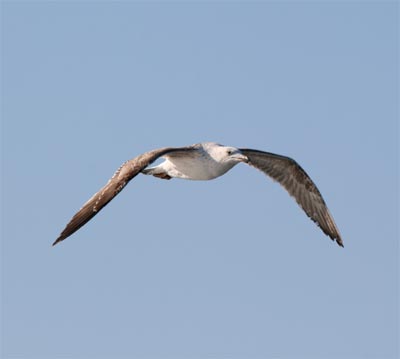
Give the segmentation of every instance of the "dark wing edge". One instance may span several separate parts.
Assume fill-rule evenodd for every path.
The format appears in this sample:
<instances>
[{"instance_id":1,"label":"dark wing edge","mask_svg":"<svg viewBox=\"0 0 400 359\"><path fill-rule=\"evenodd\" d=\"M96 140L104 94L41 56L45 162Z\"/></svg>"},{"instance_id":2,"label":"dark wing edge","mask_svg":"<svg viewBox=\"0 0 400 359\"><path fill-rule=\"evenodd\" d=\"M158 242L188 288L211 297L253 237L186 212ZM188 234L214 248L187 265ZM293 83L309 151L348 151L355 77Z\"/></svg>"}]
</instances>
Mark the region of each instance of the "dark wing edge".
<instances>
[{"instance_id":1,"label":"dark wing edge","mask_svg":"<svg viewBox=\"0 0 400 359\"><path fill-rule=\"evenodd\" d=\"M53 244L53 246L62 241L73 234L90 220L118 194L119 194L126 185L131 180L145 168L160 157L173 152L182 152L196 150L192 145L188 147L174 148L162 148L147 152L127 161L121 165L106 185L90 198L76 214L72 218L65 228Z\"/></svg>"},{"instance_id":2,"label":"dark wing edge","mask_svg":"<svg viewBox=\"0 0 400 359\"><path fill-rule=\"evenodd\" d=\"M311 220L315 222L327 236L336 241L339 246L344 247L340 233L328 208L320 192L317 187L308 175L296 161L291 158L263 151L248 149L240 149L241 152L249 158L249 165L261 171L282 185L295 200Z\"/></svg>"}]
</instances>

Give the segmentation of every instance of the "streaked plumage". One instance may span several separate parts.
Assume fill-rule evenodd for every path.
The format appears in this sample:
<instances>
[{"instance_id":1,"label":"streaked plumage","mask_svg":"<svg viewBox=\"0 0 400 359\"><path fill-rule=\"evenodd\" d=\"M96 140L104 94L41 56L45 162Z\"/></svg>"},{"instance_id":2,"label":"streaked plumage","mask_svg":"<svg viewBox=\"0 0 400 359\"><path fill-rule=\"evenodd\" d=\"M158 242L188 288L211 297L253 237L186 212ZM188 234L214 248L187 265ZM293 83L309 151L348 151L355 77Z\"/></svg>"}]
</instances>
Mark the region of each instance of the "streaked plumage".
<instances>
[{"instance_id":1,"label":"streaked plumage","mask_svg":"<svg viewBox=\"0 0 400 359\"><path fill-rule=\"evenodd\" d=\"M243 162L258 169L282 185L295 200L309 217L320 227L325 234L342 246L343 242L338 229L317 187L303 169L291 158L263 151L248 149L238 149L233 147L223 146L215 143L207 142L179 148L162 148L147 152L124 163L116 172L106 185L84 204L82 208L76 213L57 239L53 244L54 245L70 236L90 220L120 192L130 180L140 173L151 175L164 179L178 178L196 180L208 180L216 178L224 174L239 162ZM157 166L149 168L148 166L161 157L165 158L164 162Z\"/></svg>"}]
</instances>

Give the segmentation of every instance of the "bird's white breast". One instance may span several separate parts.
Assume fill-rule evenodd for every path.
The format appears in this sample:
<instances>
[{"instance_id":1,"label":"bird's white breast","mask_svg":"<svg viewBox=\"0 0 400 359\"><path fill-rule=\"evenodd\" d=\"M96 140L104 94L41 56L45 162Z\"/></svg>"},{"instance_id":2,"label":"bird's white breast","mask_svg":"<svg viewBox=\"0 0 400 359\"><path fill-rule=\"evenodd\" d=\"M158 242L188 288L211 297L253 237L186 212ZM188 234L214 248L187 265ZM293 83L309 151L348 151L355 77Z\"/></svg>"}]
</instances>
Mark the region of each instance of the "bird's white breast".
<instances>
[{"instance_id":1,"label":"bird's white breast","mask_svg":"<svg viewBox=\"0 0 400 359\"><path fill-rule=\"evenodd\" d=\"M162 164L163 166L171 177L175 177L194 180L210 180L218 177L224 174L233 167L231 164L221 163L216 161L211 158L202 156L195 158L180 157L174 158L169 158Z\"/></svg>"}]
</instances>

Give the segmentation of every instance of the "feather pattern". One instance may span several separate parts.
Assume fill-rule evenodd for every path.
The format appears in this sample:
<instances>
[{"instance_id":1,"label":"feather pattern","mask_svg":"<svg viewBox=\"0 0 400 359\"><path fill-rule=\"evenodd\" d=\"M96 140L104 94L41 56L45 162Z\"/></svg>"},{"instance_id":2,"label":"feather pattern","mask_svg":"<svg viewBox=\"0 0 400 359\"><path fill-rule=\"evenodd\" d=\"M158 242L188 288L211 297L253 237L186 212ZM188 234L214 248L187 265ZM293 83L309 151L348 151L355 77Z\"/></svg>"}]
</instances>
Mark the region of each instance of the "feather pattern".
<instances>
[{"instance_id":1,"label":"feather pattern","mask_svg":"<svg viewBox=\"0 0 400 359\"><path fill-rule=\"evenodd\" d=\"M151 175L163 179L179 178L191 180L211 180L221 176L237 164L241 162L246 163L260 170L282 185L297 202L304 211L331 239L336 241L342 247L343 243L338 229L317 187L303 169L291 158L271 153L249 149L238 149L233 147L225 146L212 142L205 142L189 146L176 148L168 147L153 150L142 154L124 163L115 173L105 186L92 196L72 218L53 244L54 245L67 238L88 222L101 210L135 177L140 173ZM160 157L167 158L164 162L154 167L147 167Z\"/></svg>"},{"instance_id":2,"label":"feather pattern","mask_svg":"<svg viewBox=\"0 0 400 359\"><path fill-rule=\"evenodd\" d=\"M343 243L341 236L332 216L329 211L323 198L317 187L307 174L296 161L288 157L252 149L240 149L242 153L249 158L249 165L254 167L261 171L282 185L295 200L304 211L322 230L325 234L329 236L332 240L336 240L337 244L343 247Z\"/></svg>"},{"instance_id":3,"label":"feather pattern","mask_svg":"<svg viewBox=\"0 0 400 359\"><path fill-rule=\"evenodd\" d=\"M107 184L91 197L73 217L53 244L53 246L70 236L88 222L117 195L118 195L127 184L131 180L145 168L159 158L169 153L176 152L185 152L194 150L193 146L188 147L174 148L163 148L154 150L147 152L127 161L120 166Z\"/></svg>"}]
</instances>

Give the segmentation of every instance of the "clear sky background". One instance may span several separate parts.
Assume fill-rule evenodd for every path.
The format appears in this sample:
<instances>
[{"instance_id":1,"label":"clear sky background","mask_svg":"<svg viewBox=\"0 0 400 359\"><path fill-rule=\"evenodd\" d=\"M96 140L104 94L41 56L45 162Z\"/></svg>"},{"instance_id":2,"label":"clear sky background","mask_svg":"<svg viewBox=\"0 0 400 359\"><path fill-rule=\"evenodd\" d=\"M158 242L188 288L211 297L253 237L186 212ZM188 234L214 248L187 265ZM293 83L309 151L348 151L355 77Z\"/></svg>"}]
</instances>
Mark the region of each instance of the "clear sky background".
<instances>
[{"instance_id":1,"label":"clear sky background","mask_svg":"<svg viewBox=\"0 0 400 359\"><path fill-rule=\"evenodd\" d=\"M345 358L399 358L399 106L399 5L395 2L150 2L1 2L2 231L1 260L1 358ZM255 148L291 156L299 162L318 185L343 235L344 250L331 241L309 220L283 189L256 170L242 164L221 178L210 182L166 181L140 175L92 221L66 241L53 248L51 244L78 208L109 179L122 162L150 149L165 146L182 146L203 141L215 141L233 146Z\"/></svg>"}]
</instances>

